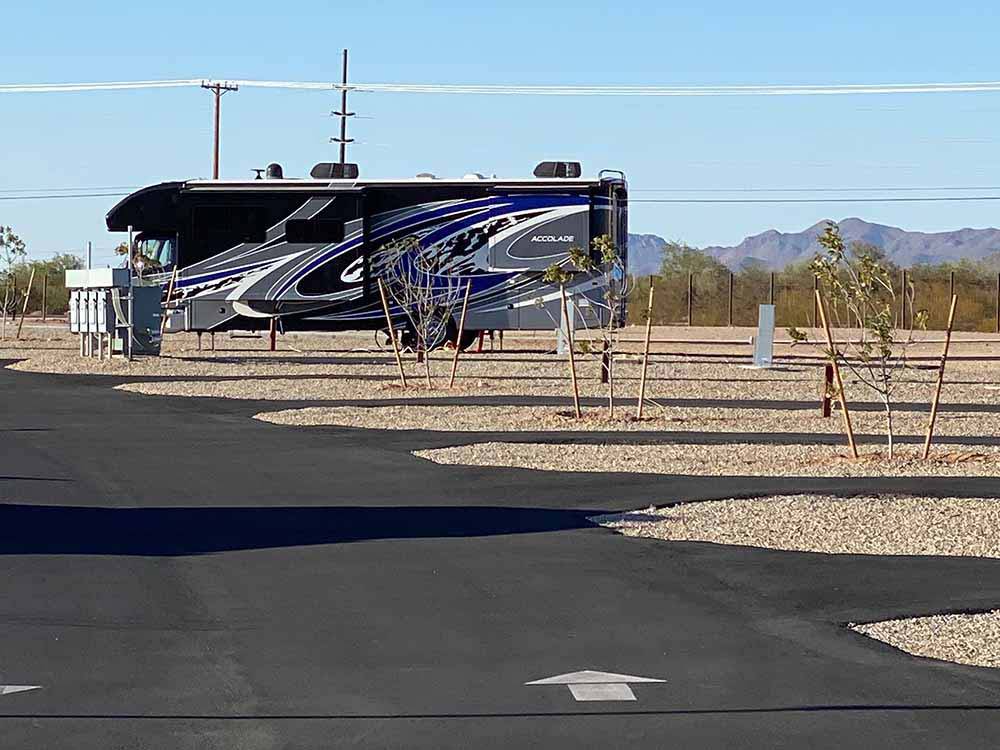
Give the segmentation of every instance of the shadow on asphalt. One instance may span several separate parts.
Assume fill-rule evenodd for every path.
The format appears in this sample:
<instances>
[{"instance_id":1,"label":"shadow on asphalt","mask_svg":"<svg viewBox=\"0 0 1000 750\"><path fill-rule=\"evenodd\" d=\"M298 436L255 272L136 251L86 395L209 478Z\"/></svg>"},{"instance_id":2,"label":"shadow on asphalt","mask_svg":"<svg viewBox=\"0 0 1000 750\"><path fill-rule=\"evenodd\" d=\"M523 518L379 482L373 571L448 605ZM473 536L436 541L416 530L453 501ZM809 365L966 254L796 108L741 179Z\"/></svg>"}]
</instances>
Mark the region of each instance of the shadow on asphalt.
<instances>
[{"instance_id":1,"label":"shadow on asphalt","mask_svg":"<svg viewBox=\"0 0 1000 750\"><path fill-rule=\"evenodd\" d=\"M275 507L105 508L0 504L0 555L63 554L153 556L183 556L228 551L345 543L368 540L447 537L470 537L547 532L592 527L586 518L608 512L601 510L443 506L401 507Z\"/></svg>"}]
</instances>

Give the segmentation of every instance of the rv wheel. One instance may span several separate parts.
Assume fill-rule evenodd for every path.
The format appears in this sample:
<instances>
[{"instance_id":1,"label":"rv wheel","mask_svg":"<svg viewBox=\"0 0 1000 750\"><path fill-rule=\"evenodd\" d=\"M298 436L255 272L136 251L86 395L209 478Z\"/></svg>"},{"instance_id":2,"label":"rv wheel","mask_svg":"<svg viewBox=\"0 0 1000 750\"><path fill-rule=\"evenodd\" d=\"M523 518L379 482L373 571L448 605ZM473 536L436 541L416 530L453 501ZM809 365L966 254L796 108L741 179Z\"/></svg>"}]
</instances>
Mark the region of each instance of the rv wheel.
<instances>
[{"instance_id":1,"label":"rv wheel","mask_svg":"<svg viewBox=\"0 0 1000 750\"><path fill-rule=\"evenodd\" d=\"M462 333L461 337L458 343L459 348L464 351L473 346L476 342L481 332L477 330L464 329Z\"/></svg>"},{"instance_id":2,"label":"rv wheel","mask_svg":"<svg viewBox=\"0 0 1000 750\"><path fill-rule=\"evenodd\" d=\"M434 350L442 347L448 342L454 342L457 337L457 326L450 316L443 325L437 321L428 326L436 336L427 343L428 350ZM407 327L402 333L400 340L401 346L416 352L418 342L417 333L411 327Z\"/></svg>"}]
</instances>

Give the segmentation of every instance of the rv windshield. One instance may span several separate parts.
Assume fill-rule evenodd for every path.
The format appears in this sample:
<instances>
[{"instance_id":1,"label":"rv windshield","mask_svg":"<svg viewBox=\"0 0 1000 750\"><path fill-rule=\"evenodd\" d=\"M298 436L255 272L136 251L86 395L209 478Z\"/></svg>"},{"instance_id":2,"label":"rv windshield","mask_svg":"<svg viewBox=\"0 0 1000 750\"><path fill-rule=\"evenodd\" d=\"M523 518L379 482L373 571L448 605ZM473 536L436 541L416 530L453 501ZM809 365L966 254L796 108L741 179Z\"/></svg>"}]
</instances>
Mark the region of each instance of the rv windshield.
<instances>
[{"instance_id":1,"label":"rv windshield","mask_svg":"<svg viewBox=\"0 0 1000 750\"><path fill-rule=\"evenodd\" d=\"M154 238L140 237L136 242L136 265L142 264L146 272L154 272L172 268L176 260L175 242L174 238Z\"/></svg>"}]
</instances>

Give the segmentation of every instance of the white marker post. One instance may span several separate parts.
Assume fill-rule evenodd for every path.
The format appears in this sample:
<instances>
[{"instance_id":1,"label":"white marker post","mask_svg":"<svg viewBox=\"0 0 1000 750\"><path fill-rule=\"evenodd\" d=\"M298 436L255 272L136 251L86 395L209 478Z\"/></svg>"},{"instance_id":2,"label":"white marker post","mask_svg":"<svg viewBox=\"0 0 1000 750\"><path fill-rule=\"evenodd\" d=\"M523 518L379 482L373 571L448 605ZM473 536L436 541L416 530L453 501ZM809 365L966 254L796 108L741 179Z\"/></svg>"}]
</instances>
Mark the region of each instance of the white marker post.
<instances>
[{"instance_id":1,"label":"white marker post","mask_svg":"<svg viewBox=\"0 0 1000 750\"><path fill-rule=\"evenodd\" d=\"M754 358L753 365L757 368L770 369L773 365L773 356L775 321L775 306L771 304L763 304L759 306L758 329L758 334L755 341Z\"/></svg>"}]
</instances>

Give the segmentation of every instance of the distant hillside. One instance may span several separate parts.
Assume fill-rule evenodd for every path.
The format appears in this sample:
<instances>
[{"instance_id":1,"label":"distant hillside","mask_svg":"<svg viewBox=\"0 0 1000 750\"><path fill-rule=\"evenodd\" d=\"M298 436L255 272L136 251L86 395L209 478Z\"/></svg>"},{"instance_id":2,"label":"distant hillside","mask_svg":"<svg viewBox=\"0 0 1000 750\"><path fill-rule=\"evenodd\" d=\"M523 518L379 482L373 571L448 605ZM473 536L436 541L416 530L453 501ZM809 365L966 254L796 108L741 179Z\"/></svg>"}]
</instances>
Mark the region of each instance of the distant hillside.
<instances>
[{"instance_id":1,"label":"distant hillside","mask_svg":"<svg viewBox=\"0 0 1000 750\"><path fill-rule=\"evenodd\" d=\"M848 242L866 242L882 248L893 262L904 267L925 263L934 264L964 259L981 260L1000 253L1000 229L967 229L937 233L909 232L899 228L867 222L857 218L848 218L838 223L842 234ZM816 240L828 223L825 219L799 233L783 233L773 230L749 237L738 245L730 247L716 246L702 248L703 252L716 258L731 269L737 270L748 262L756 261L772 269L780 269L791 263L808 260L821 249Z\"/></svg>"},{"instance_id":2,"label":"distant hillside","mask_svg":"<svg viewBox=\"0 0 1000 750\"><path fill-rule=\"evenodd\" d=\"M628 273L635 276L643 276L658 273L661 267L662 257L666 242L662 237L651 234L628 234Z\"/></svg>"}]
</instances>

